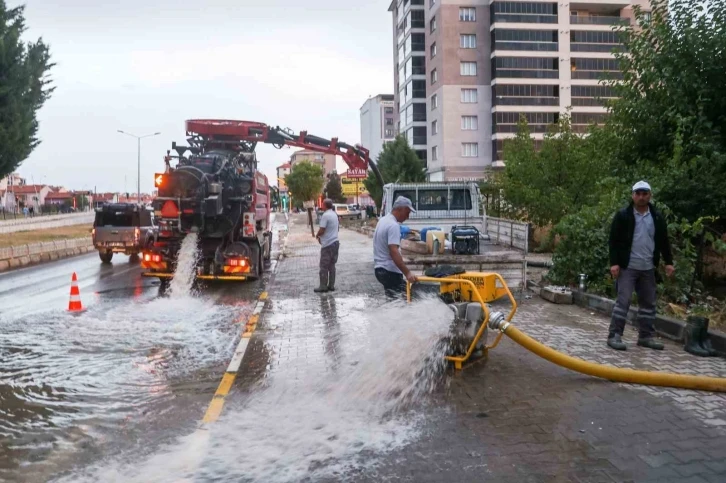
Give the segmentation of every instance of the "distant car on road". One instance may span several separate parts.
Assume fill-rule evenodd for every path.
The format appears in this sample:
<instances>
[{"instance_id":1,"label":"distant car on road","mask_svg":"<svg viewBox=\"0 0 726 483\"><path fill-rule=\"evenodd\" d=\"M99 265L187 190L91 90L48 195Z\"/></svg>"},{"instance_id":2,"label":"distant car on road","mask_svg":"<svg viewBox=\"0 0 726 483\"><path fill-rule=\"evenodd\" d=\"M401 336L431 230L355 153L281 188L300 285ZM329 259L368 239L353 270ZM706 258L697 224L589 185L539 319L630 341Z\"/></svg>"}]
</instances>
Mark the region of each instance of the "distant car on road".
<instances>
[{"instance_id":1,"label":"distant car on road","mask_svg":"<svg viewBox=\"0 0 726 483\"><path fill-rule=\"evenodd\" d=\"M130 203L110 203L97 208L93 226L92 236L94 247L99 251L99 256L103 263L110 263L114 253L123 253L134 257L139 255L143 249L153 242L156 229L153 218L153 212L142 205Z\"/></svg>"},{"instance_id":2,"label":"distant car on road","mask_svg":"<svg viewBox=\"0 0 726 483\"><path fill-rule=\"evenodd\" d=\"M334 204L334 209L336 213L340 218L345 219L361 219L361 214L360 210L353 209L354 205L340 204Z\"/></svg>"}]
</instances>

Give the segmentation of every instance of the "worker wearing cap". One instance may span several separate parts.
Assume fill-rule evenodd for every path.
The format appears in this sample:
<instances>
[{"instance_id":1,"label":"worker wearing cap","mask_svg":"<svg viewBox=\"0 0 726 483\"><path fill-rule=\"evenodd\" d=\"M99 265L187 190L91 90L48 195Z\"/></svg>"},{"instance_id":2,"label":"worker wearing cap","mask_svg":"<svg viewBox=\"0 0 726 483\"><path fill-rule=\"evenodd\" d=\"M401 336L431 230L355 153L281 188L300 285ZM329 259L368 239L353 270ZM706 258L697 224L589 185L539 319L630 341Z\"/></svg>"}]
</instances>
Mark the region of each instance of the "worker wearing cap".
<instances>
[{"instance_id":1,"label":"worker wearing cap","mask_svg":"<svg viewBox=\"0 0 726 483\"><path fill-rule=\"evenodd\" d=\"M319 279L320 283L318 287L313 290L317 293L322 293L335 291L336 271L336 265L338 258L340 244L338 236L339 232L339 219L334 210L334 204L332 199L324 199L324 204L325 210L320 219L319 225L320 227L316 236L321 246L321 253L319 271Z\"/></svg>"},{"instance_id":2,"label":"worker wearing cap","mask_svg":"<svg viewBox=\"0 0 726 483\"><path fill-rule=\"evenodd\" d=\"M617 300L612 315L607 343L612 348L618 350L626 350L627 346L621 341L633 291L638 295L638 313L639 337L636 345L658 350L663 350L663 344L655 340L654 320L656 313L656 271L662 254L667 276L671 277L674 272L673 260L667 232L666 219L650 205L651 195L651 187L646 181L639 181L632 188L632 202L626 207L616 213L612 222L609 240L609 250L612 276L616 279Z\"/></svg>"},{"instance_id":3,"label":"worker wearing cap","mask_svg":"<svg viewBox=\"0 0 726 483\"><path fill-rule=\"evenodd\" d=\"M400 224L406 221L411 213L416 211L413 206L411 200L400 195L394 202L390 213L379 220L373 237L374 247L374 259L375 275L377 279L383 286L387 296L392 297L401 296L406 290L406 281L414 283L417 279L404 263L400 250L401 235Z\"/></svg>"}]
</instances>

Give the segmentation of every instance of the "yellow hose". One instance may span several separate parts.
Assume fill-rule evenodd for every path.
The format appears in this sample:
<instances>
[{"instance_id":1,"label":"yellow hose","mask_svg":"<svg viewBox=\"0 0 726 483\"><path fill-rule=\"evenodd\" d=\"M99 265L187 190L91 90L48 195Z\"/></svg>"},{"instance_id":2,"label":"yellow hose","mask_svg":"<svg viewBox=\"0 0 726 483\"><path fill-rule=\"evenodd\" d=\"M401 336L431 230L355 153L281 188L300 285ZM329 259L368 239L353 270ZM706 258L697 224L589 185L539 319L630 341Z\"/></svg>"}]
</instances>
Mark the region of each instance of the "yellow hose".
<instances>
[{"instance_id":1,"label":"yellow hose","mask_svg":"<svg viewBox=\"0 0 726 483\"><path fill-rule=\"evenodd\" d=\"M548 347L520 331L510 323L503 326L501 330L514 341L539 356L562 367L591 376L603 378L611 381L618 382L699 390L719 392L726 392L726 378L719 378L633 370L613 367L589 362L563 354Z\"/></svg>"}]
</instances>

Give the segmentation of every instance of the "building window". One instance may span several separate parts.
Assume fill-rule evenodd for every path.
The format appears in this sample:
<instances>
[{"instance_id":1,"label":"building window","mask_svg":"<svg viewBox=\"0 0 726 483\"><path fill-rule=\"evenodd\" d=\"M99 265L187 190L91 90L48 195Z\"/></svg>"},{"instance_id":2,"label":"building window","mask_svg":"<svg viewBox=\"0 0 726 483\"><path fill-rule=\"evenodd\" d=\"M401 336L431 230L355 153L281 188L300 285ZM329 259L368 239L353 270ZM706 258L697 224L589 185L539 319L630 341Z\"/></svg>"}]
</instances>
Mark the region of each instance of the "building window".
<instances>
[{"instance_id":1,"label":"building window","mask_svg":"<svg viewBox=\"0 0 726 483\"><path fill-rule=\"evenodd\" d=\"M499 22L522 23L557 23L558 7L557 3L522 2L518 1L514 2L506 1L495 1L491 6L491 17L493 23Z\"/></svg>"},{"instance_id":2,"label":"building window","mask_svg":"<svg viewBox=\"0 0 726 483\"><path fill-rule=\"evenodd\" d=\"M492 61L493 78L527 78L550 79L559 79L559 58L529 57L495 57Z\"/></svg>"},{"instance_id":3,"label":"building window","mask_svg":"<svg viewBox=\"0 0 726 483\"><path fill-rule=\"evenodd\" d=\"M436 83L438 79L437 69L433 69L431 72L431 83L432 85Z\"/></svg>"},{"instance_id":4,"label":"building window","mask_svg":"<svg viewBox=\"0 0 726 483\"><path fill-rule=\"evenodd\" d=\"M438 160L438 146L433 146L432 149L432 161L434 161Z\"/></svg>"},{"instance_id":5,"label":"building window","mask_svg":"<svg viewBox=\"0 0 726 483\"><path fill-rule=\"evenodd\" d=\"M434 16L430 21L430 33L434 33L436 30L437 26L436 21L436 17Z\"/></svg>"},{"instance_id":6,"label":"building window","mask_svg":"<svg viewBox=\"0 0 726 483\"><path fill-rule=\"evenodd\" d=\"M474 131L478 130L478 116L461 116L461 130Z\"/></svg>"},{"instance_id":7,"label":"building window","mask_svg":"<svg viewBox=\"0 0 726 483\"><path fill-rule=\"evenodd\" d=\"M430 7L432 7L436 4L436 0L430 0Z\"/></svg>"},{"instance_id":8,"label":"building window","mask_svg":"<svg viewBox=\"0 0 726 483\"><path fill-rule=\"evenodd\" d=\"M461 103L478 103L478 93L477 89L472 89L466 88L461 90Z\"/></svg>"},{"instance_id":9,"label":"building window","mask_svg":"<svg viewBox=\"0 0 726 483\"><path fill-rule=\"evenodd\" d=\"M394 133L393 129L386 129L385 132L385 136L386 138L390 138L394 137Z\"/></svg>"},{"instance_id":10,"label":"building window","mask_svg":"<svg viewBox=\"0 0 726 483\"><path fill-rule=\"evenodd\" d=\"M459 15L460 21L471 22L476 22L476 9L469 7L460 7L459 11Z\"/></svg>"},{"instance_id":11,"label":"building window","mask_svg":"<svg viewBox=\"0 0 726 483\"><path fill-rule=\"evenodd\" d=\"M430 49L430 57L433 59L437 54L437 46L435 41L431 46Z\"/></svg>"},{"instance_id":12,"label":"building window","mask_svg":"<svg viewBox=\"0 0 726 483\"><path fill-rule=\"evenodd\" d=\"M460 74L463 76L477 76L477 66L476 62L460 62Z\"/></svg>"},{"instance_id":13,"label":"building window","mask_svg":"<svg viewBox=\"0 0 726 483\"><path fill-rule=\"evenodd\" d=\"M478 157L478 143L462 143L462 149L461 153L462 157Z\"/></svg>"},{"instance_id":14,"label":"building window","mask_svg":"<svg viewBox=\"0 0 726 483\"><path fill-rule=\"evenodd\" d=\"M438 106L438 98L437 94L433 94L431 98L431 110L433 110L437 108Z\"/></svg>"},{"instance_id":15,"label":"building window","mask_svg":"<svg viewBox=\"0 0 726 483\"><path fill-rule=\"evenodd\" d=\"M393 107L385 107L384 110L385 114L393 114L394 110L393 111Z\"/></svg>"},{"instance_id":16,"label":"building window","mask_svg":"<svg viewBox=\"0 0 726 483\"><path fill-rule=\"evenodd\" d=\"M388 126L392 126L393 124L393 119L391 118L386 118L385 121L385 125Z\"/></svg>"},{"instance_id":17,"label":"building window","mask_svg":"<svg viewBox=\"0 0 726 483\"><path fill-rule=\"evenodd\" d=\"M438 134L438 122L437 120L433 120L431 124L431 134L434 135Z\"/></svg>"},{"instance_id":18,"label":"building window","mask_svg":"<svg viewBox=\"0 0 726 483\"><path fill-rule=\"evenodd\" d=\"M472 34L460 34L460 48L467 49L476 49L476 35Z\"/></svg>"}]
</instances>

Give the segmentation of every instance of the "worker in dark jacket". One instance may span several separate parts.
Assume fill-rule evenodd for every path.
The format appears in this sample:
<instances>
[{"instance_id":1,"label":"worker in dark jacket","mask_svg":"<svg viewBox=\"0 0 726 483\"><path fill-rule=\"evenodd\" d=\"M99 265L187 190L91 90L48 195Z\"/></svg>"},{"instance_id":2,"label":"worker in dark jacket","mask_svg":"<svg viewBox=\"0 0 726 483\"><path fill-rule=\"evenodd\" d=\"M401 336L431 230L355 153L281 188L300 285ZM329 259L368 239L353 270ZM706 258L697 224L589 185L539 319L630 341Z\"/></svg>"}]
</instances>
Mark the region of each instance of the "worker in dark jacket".
<instances>
[{"instance_id":1,"label":"worker in dark jacket","mask_svg":"<svg viewBox=\"0 0 726 483\"><path fill-rule=\"evenodd\" d=\"M663 350L663 344L654 339L654 321L656 313L656 272L662 254L664 260L667 277L673 276L674 269L666 222L662 215L650 204L651 188L647 182L641 180L632 187L632 203L627 207L617 212L613 218L609 240L609 250L612 276L616 279L617 300L613 310L607 343L612 348L618 350L626 350L627 346L621 341L633 291L638 294L638 313L639 337L636 345L658 350Z\"/></svg>"}]
</instances>

